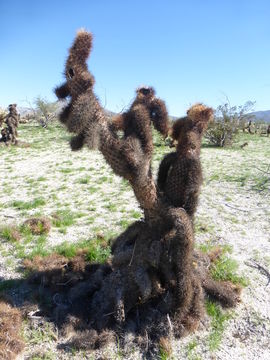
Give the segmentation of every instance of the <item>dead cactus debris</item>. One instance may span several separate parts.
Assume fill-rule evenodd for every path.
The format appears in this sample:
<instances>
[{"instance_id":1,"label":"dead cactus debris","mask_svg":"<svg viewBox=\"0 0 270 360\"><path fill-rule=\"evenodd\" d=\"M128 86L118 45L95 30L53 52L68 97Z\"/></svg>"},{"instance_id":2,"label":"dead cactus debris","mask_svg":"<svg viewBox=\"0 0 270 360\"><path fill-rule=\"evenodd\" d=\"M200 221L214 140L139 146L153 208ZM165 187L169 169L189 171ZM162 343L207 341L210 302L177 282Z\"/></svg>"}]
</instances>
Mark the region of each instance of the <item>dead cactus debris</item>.
<instances>
[{"instance_id":1,"label":"dead cactus debris","mask_svg":"<svg viewBox=\"0 0 270 360\"><path fill-rule=\"evenodd\" d=\"M22 319L21 314L19 310L10 306L10 305L5 302L1 300L0 303L0 358L7 360L12 360L16 359L18 354L21 353L24 347L24 343L22 338L20 334L22 325Z\"/></svg>"},{"instance_id":2,"label":"dead cactus debris","mask_svg":"<svg viewBox=\"0 0 270 360\"><path fill-rule=\"evenodd\" d=\"M165 136L168 132L168 119L165 103L156 97L154 89L144 86L139 88L135 99L128 111L110 120L106 117L105 113L93 91L94 77L89 71L86 62L92 47L92 34L80 29L70 50L65 69L65 83L54 90L59 99L70 98L69 104L61 111L60 120L74 136L71 141L71 149L78 150L85 144L91 149L96 148L100 151L115 173L128 181L144 213L144 219L136 222L131 225L112 242L112 257L104 264L92 264L87 261L86 255L82 252L70 260L54 255L49 258L34 259L25 265L32 270L32 281L44 285L44 289L49 292L52 299L53 318L67 329L74 329L77 335L72 337L69 342L77 346L92 348L98 347L115 338L121 339L123 347L128 342L129 334L134 334L134 340L143 347L146 343L148 351L159 345L169 333L180 336L197 329L204 312L204 296L210 296L226 306L234 306L238 303L240 290L229 282L219 282L212 279L210 272L211 260L206 256L194 250L194 240L193 219L197 204L202 177L199 155L202 135L212 114L212 109L198 103L189 109L186 117L178 120L172 128L172 134L177 143L177 151L165 157L159 170L157 186L152 174L151 167L153 149L152 124ZM123 137L118 134L119 129L124 131Z\"/></svg>"},{"instance_id":3,"label":"dead cactus debris","mask_svg":"<svg viewBox=\"0 0 270 360\"><path fill-rule=\"evenodd\" d=\"M51 228L51 223L49 219L45 217L34 217L36 218L31 218L25 221L24 224L26 226L30 229L31 233L35 235L48 234Z\"/></svg>"}]
</instances>

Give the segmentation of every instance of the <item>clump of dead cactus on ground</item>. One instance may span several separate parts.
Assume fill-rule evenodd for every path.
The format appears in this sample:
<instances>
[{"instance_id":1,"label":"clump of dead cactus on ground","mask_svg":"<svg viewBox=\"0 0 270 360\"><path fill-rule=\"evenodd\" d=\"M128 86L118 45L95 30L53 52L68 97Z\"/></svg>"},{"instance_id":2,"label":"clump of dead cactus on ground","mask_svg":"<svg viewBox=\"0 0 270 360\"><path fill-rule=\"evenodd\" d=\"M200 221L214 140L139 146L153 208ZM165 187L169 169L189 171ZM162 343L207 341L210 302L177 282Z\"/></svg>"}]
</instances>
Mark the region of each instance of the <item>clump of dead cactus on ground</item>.
<instances>
[{"instance_id":1,"label":"clump of dead cactus on ground","mask_svg":"<svg viewBox=\"0 0 270 360\"><path fill-rule=\"evenodd\" d=\"M16 359L18 354L22 351L24 347L24 343L21 335L22 317L20 311L17 309L12 307L5 302L1 300L0 303L0 359L9 359L11 360Z\"/></svg>"},{"instance_id":2,"label":"clump of dead cactus on ground","mask_svg":"<svg viewBox=\"0 0 270 360\"><path fill-rule=\"evenodd\" d=\"M24 226L28 227L32 234L36 235L45 234L49 233L49 232L51 228L51 223L49 219L45 217L32 217L24 222Z\"/></svg>"}]
</instances>

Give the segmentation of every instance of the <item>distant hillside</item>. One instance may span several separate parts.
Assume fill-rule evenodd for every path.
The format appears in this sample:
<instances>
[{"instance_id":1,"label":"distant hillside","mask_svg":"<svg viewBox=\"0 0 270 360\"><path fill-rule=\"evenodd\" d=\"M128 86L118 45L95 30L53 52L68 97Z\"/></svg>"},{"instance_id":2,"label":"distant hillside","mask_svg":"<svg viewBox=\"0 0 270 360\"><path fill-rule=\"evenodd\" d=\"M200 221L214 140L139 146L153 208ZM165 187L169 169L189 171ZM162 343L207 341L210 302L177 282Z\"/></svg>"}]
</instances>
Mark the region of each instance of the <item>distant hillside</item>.
<instances>
[{"instance_id":1,"label":"distant hillside","mask_svg":"<svg viewBox=\"0 0 270 360\"><path fill-rule=\"evenodd\" d=\"M259 111L250 113L250 115L254 116L254 121L257 122L265 122L270 123L270 110L266 110L268 111Z\"/></svg>"},{"instance_id":2,"label":"distant hillside","mask_svg":"<svg viewBox=\"0 0 270 360\"><path fill-rule=\"evenodd\" d=\"M252 112L248 115L250 115L253 117L253 121L258 122L263 122L270 123L270 110L265 110L267 111L260 111ZM27 114L34 112L32 111L34 110L29 107L18 107L18 110L22 117L26 115ZM110 117L116 114L116 113L106 110L106 112L109 116ZM59 103L59 108L57 112L61 112L60 111L63 106L63 103ZM174 116L169 116L172 121L174 121L179 117Z\"/></svg>"}]
</instances>

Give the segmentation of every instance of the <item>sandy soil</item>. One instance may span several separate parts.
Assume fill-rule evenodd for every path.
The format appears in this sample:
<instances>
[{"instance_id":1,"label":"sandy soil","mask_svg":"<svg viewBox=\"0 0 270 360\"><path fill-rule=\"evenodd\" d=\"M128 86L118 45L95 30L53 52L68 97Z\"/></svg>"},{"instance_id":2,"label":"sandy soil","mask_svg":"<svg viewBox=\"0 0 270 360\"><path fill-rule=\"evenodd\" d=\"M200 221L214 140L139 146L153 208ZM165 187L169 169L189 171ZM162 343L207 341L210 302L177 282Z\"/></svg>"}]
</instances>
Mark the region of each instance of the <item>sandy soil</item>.
<instances>
[{"instance_id":1,"label":"sandy soil","mask_svg":"<svg viewBox=\"0 0 270 360\"><path fill-rule=\"evenodd\" d=\"M270 277L265 270L270 271L270 192L268 188L258 192L256 185L263 174L261 169L266 169L269 164L270 153L269 138L256 138L249 140L249 144L243 151L236 146L231 151L206 147L202 149L202 161L204 169L204 184L201 192L200 203L197 213L197 222L205 231L196 231L196 242L229 245L233 248L232 257L239 262L239 271L248 281L248 286L244 288L242 295L242 303L231 313L231 317L226 323L220 346L213 352L209 351L209 337L212 331L209 319L205 318L197 333L180 340L173 340L173 358L178 359L266 359L270 359ZM0 148L0 225L22 224L24 220L37 213L51 217L56 211L67 210L75 214L74 224L66 228L66 233L62 233L54 226L48 236L46 246L50 248L64 241L71 242L94 237L97 232L110 233L118 233L141 214L132 192L124 181L114 175L98 153L85 150L75 153L70 151L65 133L57 129L46 134L35 128L32 147L23 149ZM69 353L57 349L60 339L51 324L42 324L45 328L43 337L28 343L21 359L97 359L102 354L109 359L138 359L143 357L136 348L126 354L113 346L95 354L81 352ZM13 245L3 239L0 244L0 281L21 277L18 267L20 260L13 251ZM14 206L14 201L29 201L40 197L46 200L46 204L34 209L21 210ZM161 147L157 150L153 167L157 169L157 160L170 149ZM21 136L25 141L32 131L26 124L21 131ZM33 330L25 329L26 333L33 334Z\"/></svg>"}]
</instances>

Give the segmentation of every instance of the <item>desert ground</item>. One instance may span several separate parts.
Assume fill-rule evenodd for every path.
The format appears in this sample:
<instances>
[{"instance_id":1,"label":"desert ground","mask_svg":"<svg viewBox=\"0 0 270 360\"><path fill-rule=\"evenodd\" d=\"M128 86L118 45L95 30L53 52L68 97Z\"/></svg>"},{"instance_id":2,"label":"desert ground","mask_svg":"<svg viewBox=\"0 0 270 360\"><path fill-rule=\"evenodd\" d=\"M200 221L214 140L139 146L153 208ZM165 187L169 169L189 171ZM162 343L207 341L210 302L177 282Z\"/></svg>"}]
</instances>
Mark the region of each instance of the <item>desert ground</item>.
<instances>
[{"instance_id":1,"label":"desert ground","mask_svg":"<svg viewBox=\"0 0 270 360\"><path fill-rule=\"evenodd\" d=\"M15 306L21 307L20 294L17 289L26 275L22 266L23 260L37 255L44 256L54 251L70 257L80 244L87 245L92 261L103 261L109 254L109 247L103 245L125 229L132 222L141 217L141 212L129 184L115 175L99 153L86 148L78 152L72 152L68 145L69 136L60 125L54 124L45 129L33 122L19 126L19 139L30 145L26 147L18 146L0 146L0 295L12 299ZM204 179L195 225L196 246L202 250L221 245L226 251L216 271L216 277L240 283L243 287L240 304L234 310L223 310L219 307L208 304L206 314L197 332L179 340L172 340L172 354L159 350L158 359L247 359L270 359L270 192L270 138L240 133L232 148L217 148L203 143L201 157L204 173ZM65 341L49 319L27 314L23 318L22 336L26 345L20 359L144 359L144 353L136 347L127 349L113 345L100 350L88 351L61 346ZM49 234L33 235L23 227L24 221L35 216L44 216L50 219L52 226ZM171 150L156 134L153 168L156 172L160 159ZM19 234L19 238L14 237L14 228ZM239 147L245 142L249 144L243 148Z\"/></svg>"}]
</instances>

